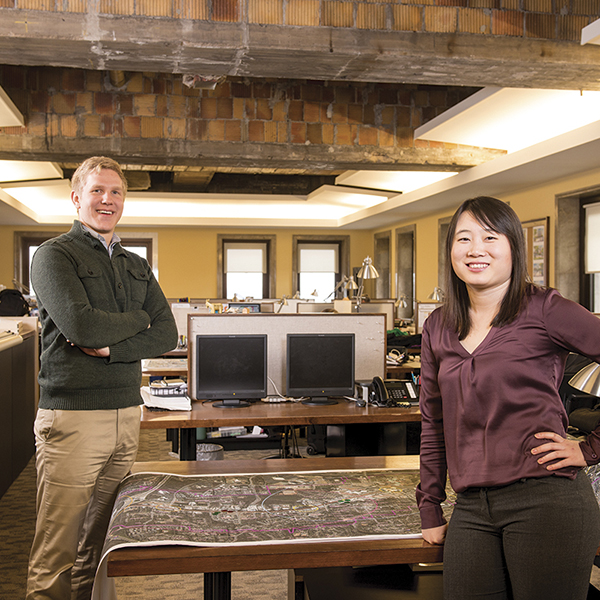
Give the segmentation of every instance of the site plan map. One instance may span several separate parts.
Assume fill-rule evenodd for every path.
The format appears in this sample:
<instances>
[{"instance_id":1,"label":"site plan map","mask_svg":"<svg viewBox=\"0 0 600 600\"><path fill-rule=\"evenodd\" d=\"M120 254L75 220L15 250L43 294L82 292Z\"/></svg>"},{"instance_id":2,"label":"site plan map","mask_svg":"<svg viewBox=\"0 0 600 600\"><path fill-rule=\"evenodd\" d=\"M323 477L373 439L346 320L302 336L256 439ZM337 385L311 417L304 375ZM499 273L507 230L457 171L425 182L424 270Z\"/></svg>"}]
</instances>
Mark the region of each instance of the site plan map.
<instances>
[{"instance_id":1,"label":"site plan map","mask_svg":"<svg viewBox=\"0 0 600 600\"><path fill-rule=\"evenodd\" d=\"M156 544L216 545L225 544L263 544L321 540L420 537L420 521L415 499L415 489L419 480L418 471L370 470L328 471L268 474L186 476L152 473L139 473L131 476L122 483L115 505L105 544L104 553L117 546ZM451 512L453 501L452 496L444 506L447 518Z\"/></svg>"}]
</instances>

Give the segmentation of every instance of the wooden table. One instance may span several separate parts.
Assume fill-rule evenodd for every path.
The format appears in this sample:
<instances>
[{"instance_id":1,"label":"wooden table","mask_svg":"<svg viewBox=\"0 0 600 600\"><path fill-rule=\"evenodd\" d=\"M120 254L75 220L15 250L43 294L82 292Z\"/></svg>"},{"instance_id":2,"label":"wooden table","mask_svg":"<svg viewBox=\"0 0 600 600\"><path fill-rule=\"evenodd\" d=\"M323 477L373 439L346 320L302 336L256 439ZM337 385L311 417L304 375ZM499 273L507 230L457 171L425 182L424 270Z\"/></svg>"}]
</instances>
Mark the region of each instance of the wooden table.
<instances>
[{"instance_id":1,"label":"wooden table","mask_svg":"<svg viewBox=\"0 0 600 600\"><path fill-rule=\"evenodd\" d=\"M300 403L267 403L259 402L243 408L218 408L209 403L193 402L191 411L149 411L144 407L141 420L141 429L180 429L180 460L196 460L196 438L195 427L214 427L239 425L246 426L294 426L317 425L340 426L351 424L420 422L422 416L417 406L406 408L381 408L372 406L358 407L355 402L340 400L336 405L311 406Z\"/></svg>"},{"instance_id":2,"label":"wooden table","mask_svg":"<svg viewBox=\"0 0 600 600\"><path fill-rule=\"evenodd\" d=\"M284 543L278 544L220 547L162 546L118 549L110 552L107 559L107 573L109 577L194 573L205 573L204 600L230 600L230 575L232 571L265 570L346 566L361 566L394 564L433 563L442 561L443 547L430 545L419 538L415 539ZM353 469L399 469L414 470L418 468L418 456L364 457L291 459L190 462L170 462L136 463L132 469L133 473L152 471L180 474L272 473L287 471L307 471Z\"/></svg>"}]
</instances>

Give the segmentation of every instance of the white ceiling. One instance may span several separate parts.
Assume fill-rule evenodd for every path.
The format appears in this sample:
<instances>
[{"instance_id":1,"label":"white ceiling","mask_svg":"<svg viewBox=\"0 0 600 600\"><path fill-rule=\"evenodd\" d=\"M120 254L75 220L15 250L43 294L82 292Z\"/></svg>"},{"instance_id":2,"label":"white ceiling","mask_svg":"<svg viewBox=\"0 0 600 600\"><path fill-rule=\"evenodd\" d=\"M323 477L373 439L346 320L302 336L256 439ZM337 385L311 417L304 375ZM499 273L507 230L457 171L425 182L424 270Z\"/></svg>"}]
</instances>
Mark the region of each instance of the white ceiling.
<instances>
[{"instance_id":1,"label":"white ceiling","mask_svg":"<svg viewBox=\"0 0 600 600\"><path fill-rule=\"evenodd\" d=\"M582 29L581 40L581 45L587 44L587 43L599 45L600 43L600 18Z\"/></svg>"},{"instance_id":2,"label":"white ceiling","mask_svg":"<svg viewBox=\"0 0 600 600\"><path fill-rule=\"evenodd\" d=\"M509 140L514 141L533 117L519 117L516 110L529 107L535 115L541 115L544 103L555 106L552 119L545 118L542 140L531 132L525 142L519 142L506 149L516 151L456 174L434 174L438 181L428 184L414 183L414 172L352 171L338 176L335 186L323 186L308 196L169 194L134 192L128 194L122 223L131 226L168 226L189 225L247 227L341 228L356 229L375 228L435 211L451 209L467 198L478 194L501 195L598 168L598 157L600 150L600 101L596 102L597 114L586 117L585 125L574 129L574 123L560 123L562 129L551 131L548 125L573 112L581 114L582 110L556 109L557 94L552 91L542 94L537 90L508 90L493 88L484 90L417 130L416 134L438 141L473 144L463 138L472 128L487 133L476 145L492 148L503 148L503 142L494 137L492 125L500 124L500 134L509 133ZM76 214L70 202L69 183L56 166L49 163L33 163L34 172L16 178L17 169L32 165L11 164L12 180L2 176L0 160L0 223L24 225L69 224ZM571 101L579 102L581 95L571 94Z\"/></svg>"},{"instance_id":3,"label":"white ceiling","mask_svg":"<svg viewBox=\"0 0 600 600\"><path fill-rule=\"evenodd\" d=\"M23 116L3 89L4 88L0 87L0 127L24 126L24 120Z\"/></svg>"}]
</instances>

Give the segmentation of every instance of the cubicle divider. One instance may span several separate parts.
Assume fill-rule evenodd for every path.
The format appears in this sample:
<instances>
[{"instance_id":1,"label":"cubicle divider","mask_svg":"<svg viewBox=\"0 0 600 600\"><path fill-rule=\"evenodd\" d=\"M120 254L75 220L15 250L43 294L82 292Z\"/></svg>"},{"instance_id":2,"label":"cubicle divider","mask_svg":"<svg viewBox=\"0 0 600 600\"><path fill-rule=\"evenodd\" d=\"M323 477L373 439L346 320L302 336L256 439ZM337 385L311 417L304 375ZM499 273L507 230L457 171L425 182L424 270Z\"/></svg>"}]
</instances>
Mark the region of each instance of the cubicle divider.
<instances>
[{"instance_id":1,"label":"cubicle divider","mask_svg":"<svg viewBox=\"0 0 600 600\"><path fill-rule=\"evenodd\" d=\"M285 394L286 368L286 342L288 333L353 333L355 337L355 380L369 380L376 376L384 377L386 346L386 320L384 314L350 314L316 313L314 314L226 314L215 316L200 314L188 314L189 390L192 398L196 400L195 393L196 336L202 334L222 335L249 334L266 334L268 338L268 375L280 393ZM273 384L269 383L268 394L275 394Z\"/></svg>"},{"instance_id":2,"label":"cubicle divider","mask_svg":"<svg viewBox=\"0 0 600 600\"><path fill-rule=\"evenodd\" d=\"M386 315L386 326L388 330L392 330L394 328L395 320L396 308L394 300L374 300L360 305L359 313L382 313Z\"/></svg>"}]
</instances>

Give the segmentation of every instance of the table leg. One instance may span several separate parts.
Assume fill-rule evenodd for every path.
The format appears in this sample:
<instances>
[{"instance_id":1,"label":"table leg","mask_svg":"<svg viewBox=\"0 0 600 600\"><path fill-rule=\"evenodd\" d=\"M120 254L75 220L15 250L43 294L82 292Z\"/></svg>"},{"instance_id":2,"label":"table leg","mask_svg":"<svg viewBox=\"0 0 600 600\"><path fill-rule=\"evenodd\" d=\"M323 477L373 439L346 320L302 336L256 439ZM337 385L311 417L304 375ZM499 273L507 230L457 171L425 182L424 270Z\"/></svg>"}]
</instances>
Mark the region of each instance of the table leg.
<instances>
[{"instance_id":1,"label":"table leg","mask_svg":"<svg viewBox=\"0 0 600 600\"><path fill-rule=\"evenodd\" d=\"M204 600L231 600L231 572L217 572L215 573L204 573Z\"/></svg>"},{"instance_id":2,"label":"table leg","mask_svg":"<svg viewBox=\"0 0 600 600\"><path fill-rule=\"evenodd\" d=\"M182 428L180 431L180 460L185 461L196 460L196 428Z\"/></svg>"},{"instance_id":3,"label":"table leg","mask_svg":"<svg viewBox=\"0 0 600 600\"><path fill-rule=\"evenodd\" d=\"M179 429L169 428L166 431L166 440L172 443L172 452L178 455L179 449Z\"/></svg>"}]
</instances>

